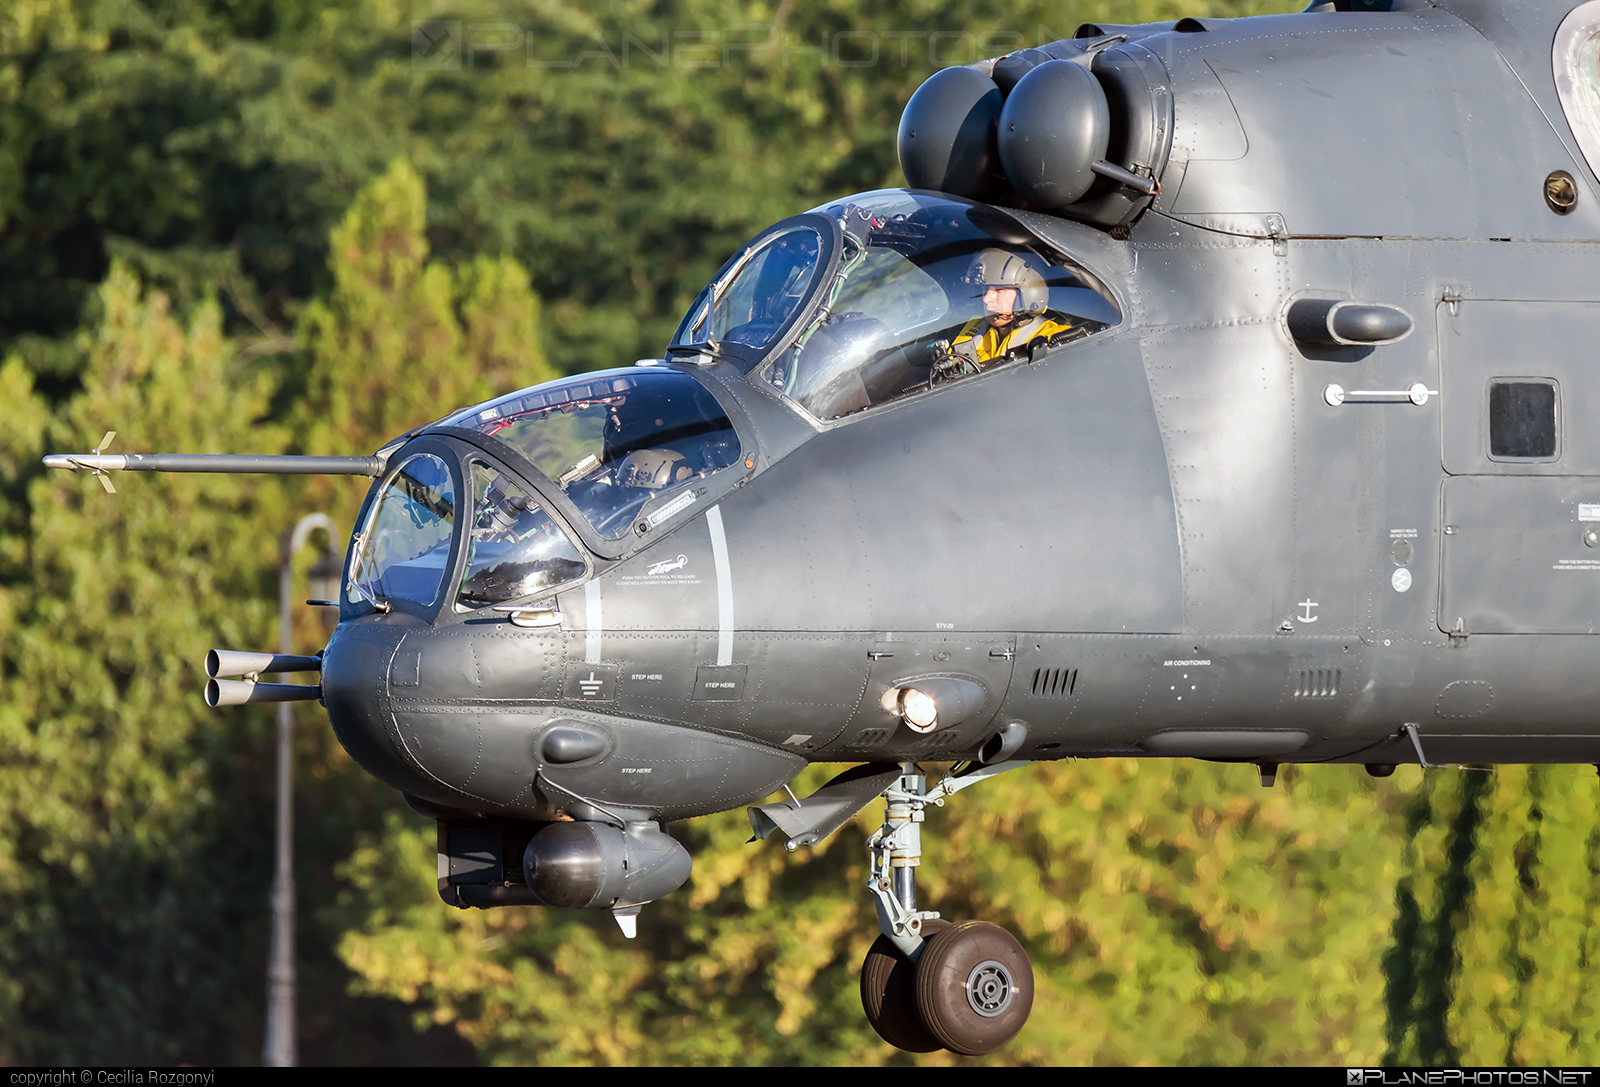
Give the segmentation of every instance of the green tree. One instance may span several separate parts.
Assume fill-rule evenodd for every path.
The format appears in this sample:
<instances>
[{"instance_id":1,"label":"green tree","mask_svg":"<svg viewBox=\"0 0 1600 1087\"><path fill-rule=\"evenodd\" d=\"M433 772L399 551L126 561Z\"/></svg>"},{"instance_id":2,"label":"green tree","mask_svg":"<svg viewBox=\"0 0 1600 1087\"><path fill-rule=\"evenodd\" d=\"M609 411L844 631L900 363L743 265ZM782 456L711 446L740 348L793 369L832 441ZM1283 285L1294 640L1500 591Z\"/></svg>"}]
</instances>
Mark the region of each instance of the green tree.
<instances>
[{"instance_id":1,"label":"green tree","mask_svg":"<svg viewBox=\"0 0 1600 1087\"><path fill-rule=\"evenodd\" d=\"M425 189L415 170L401 160L363 190L332 233L330 263L334 286L328 298L315 300L305 309L298 326L306 357L305 391L298 407L304 446L326 454L364 452L453 408L558 376L546 363L537 329L539 307L526 273L512 258L476 258L457 269L427 258Z\"/></svg>"},{"instance_id":2,"label":"green tree","mask_svg":"<svg viewBox=\"0 0 1600 1087\"><path fill-rule=\"evenodd\" d=\"M114 426L119 449L274 453L303 440L331 452L366 450L454 405L552 376L543 360L527 273L510 258L478 258L457 269L427 260L422 182L399 163L360 194L334 235L331 294L307 308L299 326L304 394L289 425L271 422L274 374L224 334L220 305L201 300L186 318L118 265L96 294L97 318L76 340L82 388L52 413L20 356L0 368L8 425L0 430L0 642L4 696L0 704L0 894L8 913L0 948L0 1055L37 1062L125 1059L251 1061L259 1040L270 842L269 716L256 708L214 714L201 704L199 662L212 646L263 647L274 644L276 538L300 509L325 508L350 526L363 489L350 482L249 477L123 475L114 496L89 479L37 470L44 448L86 449ZM305 789L317 802L301 823L308 948L330 947L317 925L343 925L319 870L319 847L347 853L356 827L368 826L399 798L370 780L339 750L320 714L305 713L301 755ZM313 1035L328 1039L339 1013L387 1029L369 1010L342 1003L340 967L327 954L308 976L336 975L331 995L304 988ZM334 1041L321 1052L381 1059L382 1053ZM326 636L303 614L299 636L312 648Z\"/></svg>"},{"instance_id":3,"label":"green tree","mask_svg":"<svg viewBox=\"0 0 1600 1087\"><path fill-rule=\"evenodd\" d=\"M294 423L299 447L324 455L362 454L455 408L559 376L546 361L539 329L539 301L529 287L529 274L511 257L476 257L457 267L427 259L425 186L416 172L401 160L361 191L332 233L329 260L333 290L306 306L296 327L301 350ZM362 494L342 479L313 479L298 485L301 505L328 511L340 525L352 526Z\"/></svg>"},{"instance_id":4,"label":"green tree","mask_svg":"<svg viewBox=\"0 0 1600 1087\"><path fill-rule=\"evenodd\" d=\"M223 299L230 332L291 323L296 306L328 289L328 236L359 191L403 158L427 181L432 251L453 265L480 256L516 256L548 303L549 357L563 373L617 364L658 352L697 289L744 238L769 223L846 192L900 183L893 142L901 106L934 68L1068 36L1084 20L1134 22L1193 13L1177 0L1098 0L1086 3L890 0L877 6L842 0L803 5L769 0L616 0L583 8L505 0L460 0L454 4L287 0L32 0L0 9L0 351L15 343L55 396L72 383L75 355L62 349L114 253L154 257L140 269L185 303L221 254L238 270ZM459 66L437 68L413 56L413 20L460 21ZM1268 0L1213 0L1209 13L1236 16L1291 8ZM513 41L509 51L477 47Z\"/></svg>"},{"instance_id":5,"label":"green tree","mask_svg":"<svg viewBox=\"0 0 1600 1087\"><path fill-rule=\"evenodd\" d=\"M1587 970L1596 957L1594 930L1600 907L1600 817L1592 768L1567 766L1501 766L1492 771L1433 771L1409 811L1403 875L1396 888L1397 918L1387 959L1390 1063L1536 1065L1589 1064L1600 1051L1600 1029L1594 1016L1600 993Z\"/></svg>"},{"instance_id":6,"label":"green tree","mask_svg":"<svg viewBox=\"0 0 1600 1087\"><path fill-rule=\"evenodd\" d=\"M7 556L27 573L9 587L11 624L4 642L4 697L0 704L0 825L5 828L0 884L7 919L0 950L8 1057L34 1064L85 1060L122 1053L154 1060L244 1058L220 1037L249 1009L234 997L248 983L249 937L238 955L219 955L260 911L260 894L230 876L237 869L264 870L263 836L239 833L262 813L250 751L266 720L259 712L223 721L201 703L199 661L212 645L262 643L272 612L262 573L271 561L271 538L237 531L240 521L281 519L283 499L275 486L238 478L181 476L138 479L113 497L83 475L53 474L31 480L25 530L10 537ZM127 446L223 451L247 432L254 447L271 453L284 444L282 429L260 423L270 388L259 376L233 364L216 304L202 304L185 323L160 293L144 294L128 271L115 266L97 295L101 318L81 339L84 388L50 419L15 358L6 364L9 455L11 472L38 455L41 437L62 448L85 448L114 420Z\"/></svg>"},{"instance_id":7,"label":"green tree","mask_svg":"<svg viewBox=\"0 0 1600 1087\"><path fill-rule=\"evenodd\" d=\"M1033 958L1038 991L1033 1017L1018 1039L987 1063L1311 1064L1375 1062L1384 1050L1380 947L1392 923L1405 793L1349 767L1286 768L1275 791L1261 791L1248 768L1126 760L1030 766L972 789L927 820L920 897L949 918L988 918L1017 932ZM865 836L882 815L876 804L832 840L790 856L771 843L752 845L742 811L691 821L680 829L696 856L687 886L644 910L637 942L626 941L607 915L526 908L462 912L441 907L432 881L433 832L425 820L398 812L353 854L344 871L367 914L341 946L363 989L415 1004L419 1023L451 1023L490 1060L506 1063L875 1063L911 1060L880 1041L862 1017L855 977L877 925L865 892ZM795 787L820 785L830 770L814 766ZM917 1062L938 1065L960 1059L932 1053Z\"/></svg>"}]
</instances>

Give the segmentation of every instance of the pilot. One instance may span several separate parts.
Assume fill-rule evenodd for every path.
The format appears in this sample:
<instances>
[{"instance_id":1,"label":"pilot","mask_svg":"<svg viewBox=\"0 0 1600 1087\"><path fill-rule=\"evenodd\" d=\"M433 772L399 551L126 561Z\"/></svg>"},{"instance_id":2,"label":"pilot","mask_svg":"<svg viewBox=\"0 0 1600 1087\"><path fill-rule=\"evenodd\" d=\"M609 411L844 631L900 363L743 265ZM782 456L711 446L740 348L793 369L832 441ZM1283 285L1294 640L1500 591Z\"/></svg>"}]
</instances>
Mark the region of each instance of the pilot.
<instances>
[{"instance_id":1,"label":"pilot","mask_svg":"<svg viewBox=\"0 0 1600 1087\"><path fill-rule=\"evenodd\" d=\"M1044 280L1023 256L993 247L976 254L963 281L980 290L986 314L968 321L951 343L951 352L983 368L992 362L1059 341L1075 329L1072 323L1047 309L1049 290Z\"/></svg>"}]
</instances>

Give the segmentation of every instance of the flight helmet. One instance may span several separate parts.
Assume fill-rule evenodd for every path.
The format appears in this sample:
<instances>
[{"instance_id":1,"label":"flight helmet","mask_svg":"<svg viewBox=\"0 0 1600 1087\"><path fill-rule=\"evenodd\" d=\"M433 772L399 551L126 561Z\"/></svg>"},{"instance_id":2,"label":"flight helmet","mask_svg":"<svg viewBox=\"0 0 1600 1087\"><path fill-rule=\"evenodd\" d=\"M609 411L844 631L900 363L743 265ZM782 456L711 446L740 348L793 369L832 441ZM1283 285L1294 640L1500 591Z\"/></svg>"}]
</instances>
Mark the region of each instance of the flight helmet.
<instances>
[{"instance_id":1,"label":"flight helmet","mask_svg":"<svg viewBox=\"0 0 1600 1087\"><path fill-rule=\"evenodd\" d=\"M1039 313L1047 309L1049 290L1043 278L1024 255L990 247L977 253L969 266L965 281L981 292L992 287L1009 287L1018 289L1020 297L1017 307L1017 313Z\"/></svg>"}]
</instances>

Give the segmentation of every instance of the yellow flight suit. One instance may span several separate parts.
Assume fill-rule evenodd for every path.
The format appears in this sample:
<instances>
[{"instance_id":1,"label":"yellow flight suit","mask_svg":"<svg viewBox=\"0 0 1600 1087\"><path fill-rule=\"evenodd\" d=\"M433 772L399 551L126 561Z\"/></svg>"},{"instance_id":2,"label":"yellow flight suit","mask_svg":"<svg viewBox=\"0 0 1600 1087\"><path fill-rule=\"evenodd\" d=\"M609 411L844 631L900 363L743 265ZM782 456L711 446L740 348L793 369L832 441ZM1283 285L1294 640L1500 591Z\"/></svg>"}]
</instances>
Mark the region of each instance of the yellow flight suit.
<instances>
[{"instance_id":1,"label":"yellow flight suit","mask_svg":"<svg viewBox=\"0 0 1600 1087\"><path fill-rule=\"evenodd\" d=\"M1047 314L1018 320L1002 328L992 325L988 316L969 320L952 343L952 351L973 359L982 366L1013 351L1026 348L1036 341L1048 341L1073 327L1071 323Z\"/></svg>"}]
</instances>

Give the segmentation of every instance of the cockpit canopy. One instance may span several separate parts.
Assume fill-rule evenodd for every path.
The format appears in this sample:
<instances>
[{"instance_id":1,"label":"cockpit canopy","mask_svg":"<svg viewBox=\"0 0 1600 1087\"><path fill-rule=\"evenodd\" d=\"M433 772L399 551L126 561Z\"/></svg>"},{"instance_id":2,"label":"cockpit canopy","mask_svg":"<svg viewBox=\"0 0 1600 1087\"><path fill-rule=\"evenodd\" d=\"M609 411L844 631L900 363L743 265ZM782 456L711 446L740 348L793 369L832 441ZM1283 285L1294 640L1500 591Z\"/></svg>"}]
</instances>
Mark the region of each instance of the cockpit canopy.
<instances>
[{"instance_id":1,"label":"cockpit canopy","mask_svg":"<svg viewBox=\"0 0 1600 1087\"><path fill-rule=\"evenodd\" d=\"M1089 271L1048 247L1000 209L929 193L894 190L851 197L779 224L753 239L699 296L673 338L668 355L712 355L750 371L820 419L833 419L1026 357L1116 325L1122 318L1109 293Z\"/></svg>"},{"instance_id":2,"label":"cockpit canopy","mask_svg":"<svg viewBox=\"0 0 1600 1087\"><path fill-rule=\"evenodd\" d=\"M427 608L437 602L450 562L458 523L466 533L466 566L455 592L456 609L469 611L534 596L583 576L589 568L580 551L529 488L484 458L469 457L461 467L473 504L458 518L456 475L439 453L421 452L407 457L381 482L359 539L350 581L353 596L386 603L404 601Z\"/></svg>"},{"instance_id":3,"label":"cockpit canopy","mask_svg":"<svg viewBox=\"0 0 1600 1087\"><path fill-rule=\"evenodd\" d=\"M378 481L356 544L349 585L351 597L432 608L456 563L461 571L444 596L460 612L538 597L586 575L590 566L569 528L575 524L602 541L618 541L633 531L640 535L686 514L706 491L705 479L741 461L741 445L727 413L695 378L679 370L645 367L585 374L524 390L450 415L425 429L453 440L424 439L416 450L399 449L392 469Z\"/></svg>"},{"instance_id":4,"label":"cockpit canopy","mask_svg":"<svg viewBox=\"0 0 1600 1087\"><path fill-rule=\"evenodd\" d=\"M622 537L651 500L676 492L740 460L740 444L729 417L717 402L692 376L670 369L635 368L582 375L520 391L443 419L437 426L465 428L493 438L533 464L564 493L599 536L612 540Z\"/></svg>"}]
</instances>

